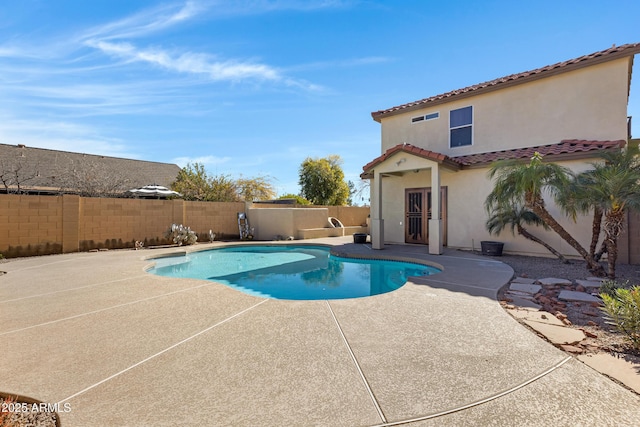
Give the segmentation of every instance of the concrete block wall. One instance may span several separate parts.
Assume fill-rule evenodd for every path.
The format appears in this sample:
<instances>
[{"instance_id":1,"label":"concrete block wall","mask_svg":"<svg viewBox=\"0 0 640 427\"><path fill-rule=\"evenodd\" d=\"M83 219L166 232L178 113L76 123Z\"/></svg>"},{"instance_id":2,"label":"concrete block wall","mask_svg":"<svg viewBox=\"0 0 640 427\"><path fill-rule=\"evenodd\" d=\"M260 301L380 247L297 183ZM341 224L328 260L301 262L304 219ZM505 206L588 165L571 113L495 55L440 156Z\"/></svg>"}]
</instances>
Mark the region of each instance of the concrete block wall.
<instances>
[{"instance_id":1,"label":"concrete block wall","mask_svg":"<svg viewBox=\"0 0 640 427\"><path fill-rule=\"evenodd\" d=\"M32 196L7 194L0 197L0 253L9 257L14 256L58 253L62 252L63 232L63 198L58 196Z\"/></svg>"},{"instance_id":2,"label":"concrete block wall","mask_svg":"<svg viewBox=\"0 0 640 427\"><path fill-rule=\"evenodd\" d=\"M226 203L208 202L185 202L185 211L183 224L189 227L200 235L199 240L203 240L210 229L215 233L217 239L234 238L238 238L239 234L237 218L237 213L245 211L245 202L230 202Z\"/></svg>"},{"instance_id":3,"label":"concrete block wall","mask_svg":"<svg viewBox=\"0 0 640 427\"><path fill-rule=\"evenodd\" d=\"M183 224L199 234L199 241L206 241L209 230L215 231L218 239L238 239L237 212L250 212L245 203L192 202L181 200L132 199L124 198L85 198L74 195L48 196L0 194L0 253L8 257L73 252L104 248L112 249L134 247L136 240L145 242L147 246L168 243L164 236L171 224ZM255 205L260 207L249 214L249 222L259 234L261 218L266 225L264 239L269 240L273 238L272 234L295 235L298 229L321 227L327 226L327 216L335 216L346 226L359 225L366 222L369 208L331 207L321 206L304 209L307 213L285 214L292 207L279 205L284 211L262 217L255 212L263 210L264 205ZM269 223L278 221L285 230L274 229Z\"/></svg>"},{"instance_id":4,"label":"concrete block wall","mask_svg":"<svg viewBox=\"0 0 640 427\"><path fill-rule=\"evenodd\" d=\"M190 202L182 200L131 199L121 198L85 198L74 195L50 196L0 194L0 253L7 257L25 256L83 251L99 248L133 248L136 240L143 241L148 245L169 243L164 237L171 224L182 224L189 227L201 236L201 241L212 229L221 238L238 238L237 213L245 210L245 203Z\"/></svg>"},{"instance_id":5,"label":"concrete block wall","mask_svg":"<svg viewBox=\"0 0 640 427\"><path fill-rule=\"evenodd\" d=\"M79 238L81 250L87 250L97 248L112 248L133 247L136 240L145 241L149 245L165 243L164 234L172 223L182 223L182 200L159 200L96 198L82 198L79 222Z\"/></svg>"},{"instance_id":6,"label":"concrete block wall","mask_svg":"<svg viewBox=\"0 0 640 427\"><path fill-rule=\"evenodd\" d=\"M627 215L625 227L618 240L618 248L619 252L618 257L618 262L628 264L640 264L640 212L634 211L629 211Z\"/></svg>"}]
</instances>

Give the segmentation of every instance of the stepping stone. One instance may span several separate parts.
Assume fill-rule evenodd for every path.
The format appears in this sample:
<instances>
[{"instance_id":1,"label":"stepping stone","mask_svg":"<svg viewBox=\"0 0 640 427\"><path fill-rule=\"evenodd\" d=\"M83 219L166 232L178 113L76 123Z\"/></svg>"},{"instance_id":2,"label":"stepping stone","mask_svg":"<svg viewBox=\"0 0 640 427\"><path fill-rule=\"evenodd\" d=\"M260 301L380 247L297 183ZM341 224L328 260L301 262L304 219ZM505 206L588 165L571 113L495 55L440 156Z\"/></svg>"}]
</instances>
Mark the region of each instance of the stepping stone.
<instances>
[{"instance_id":1,"label":"stepping stone","mask_svg":"<svg viewBox=\"0 0 640 427\"><path fill-rule=\"evenodd\" d=\"M514 297L510 298L512 301L510 304L520 307L526 308L530 308L538 310L542 308L543 307L530 300L524 298L518 297Z\"/></svg>"},{"instance_id":2,"label":"stepping stone","mask_svg":"<svg viewBox=\"0 0 640 427\"><path fill-rule=\"evenodd\" d=\"M560 326L564 326L561 320L549 313L545 311L519 310L510 310L509 313L514 317L523 320L528 320L533 322L544 323L550 325Z\"/></svg>"},{"instance_id":3,"label":"stepping stone","mask_svg":"<svg viewBox=\"0 0 640 427\"><path fill-rule=\"evenodd\" d=\"M520 297L527 298L531 298L532 296L533 295L529 292L517 291L509 290L505 292L505 295L519 296Z\"/></svg>"},{"instance_id":4,"label":"stepping stone","mask_svg":"<svg viewBox=\"0 0 640 427\"><path fill-rule=\"evenodd\" d=\"M516 277L510 282L513 283L530 284L534 284L536 280L535 279L520 277Z\"/></svg>"},{"instance_id":5,"label":"stepping stone","mask_svg":"<svg viewBox=\"0 0 640 427\"><path fill-rule=\"evenodd\" d=\"M542 279L538 279L538 281L537 282L543 285L572 285L572 283L570 280L558 278L544 278Z\"/></svg>"},{"instance_id":6,"label":"stepping stone","mask_svg":"<svg viewBox=\"0 0 640 427\"><path fill-rule=\"evenodd\" d=\"M602 282L606 279L599 277L587 277L586 280L588 281L601 282Z\"/></svg>"},{"instance_id":7,"label":"stepping stone","mask_svg":"<svg viewBox=\"0 0 640 427\"><path fill-rule=\"evenodd\" d=\"M589 280L590 279L584 280L578 279L577 281L576 279L576 284L580 285L586 288L596 288L600 287L602 283L601 281L597 281Z\"/></svg>"},{"instance_id":8,"label":"stepping stone","mask_svg":"<svg viewBox=\"0 0 640 427\"><path fill-rule=\"evenodd\" d=\"M581 292L573 291L562 290L557 298L566 301L592 302L596 302L600 303L601 301L600 299L593 296L585 292Z\"/></svg>"},{"instance_id":9,"label":"stepping stone","mask_svg":"<svg viewBox=\"0 0 640 427\"><path fill-rule=\"evenodd\" d=\"M640 393L640 358L630 355L623 357L618 357L611 354L603 352L603 353L580 355L578 359L598 371L604 374L614 378L639 393Z\"/></svg>"},{"instance_id":10,"label":"stepping stone","mask_svg":"<svg viewBox=\"0 0 640 427\"><path fill-rule=\"evenodd\" d=\"M551 343L558 345L574 345L580 342L586 338L585 334L579 330L565 327L547 324L528 320L524 320L525 323L539 333L546 337Z\"/></svg>"},{"instance_id":11,"label":"stepping stone","mask_svg":"<svg viewBox=\"0 0 640 427\"><path fill-rule=\"evenodd\" d=\"M565 351L574 354L580 354L584 353L585 350L583 348L571 345L560 345L560 348Z\"/></svg>"},{"instance_id":12,"label":"stepping stone","mask_svg":"<svg viewBox=\"0 0 640 427\"><path fill-rule=\"evenodd\" d=\"M532 294L536 294L543 288L539 285L529 284L517 283L513 283L513 281L510 285L509 289L513 291L517 291L524 292Z\"/></svg>"}]
</instances>

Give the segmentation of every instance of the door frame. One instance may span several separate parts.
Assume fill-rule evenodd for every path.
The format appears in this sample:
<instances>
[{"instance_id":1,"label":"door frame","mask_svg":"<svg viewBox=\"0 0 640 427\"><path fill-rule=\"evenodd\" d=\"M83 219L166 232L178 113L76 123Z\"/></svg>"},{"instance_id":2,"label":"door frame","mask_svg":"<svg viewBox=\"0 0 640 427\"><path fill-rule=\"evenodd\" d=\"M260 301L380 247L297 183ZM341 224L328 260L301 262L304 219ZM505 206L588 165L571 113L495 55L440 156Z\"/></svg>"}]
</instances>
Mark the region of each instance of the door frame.
<instances>
[{"instance_id":1,"label":"door frame","mask_svg":"<svg viewBox=\"0 0 640 427\"><path fill-rule=\"evenodd\" d=\"M428 232L429 226L428 222L431 218L431 213L430 209L431 201L431 187L420 187L416 188L405 188L404 206L403 209L405 243L411 243L427 245L429 236ZM409 217L409 193L418 193L422 193L423 205L427 205L427 215L424 215L424 209L422 209L422 214L420 217L420 225L422 229L421 239L411 239L409 231L410 224ZM440 193L441 198L440 203L440 219L442 220L443 236L443 246L447 246L447 220L448 216L447 209L447 200L448 190L447 186L440 186Z\"/></svg>"}]
</instances>

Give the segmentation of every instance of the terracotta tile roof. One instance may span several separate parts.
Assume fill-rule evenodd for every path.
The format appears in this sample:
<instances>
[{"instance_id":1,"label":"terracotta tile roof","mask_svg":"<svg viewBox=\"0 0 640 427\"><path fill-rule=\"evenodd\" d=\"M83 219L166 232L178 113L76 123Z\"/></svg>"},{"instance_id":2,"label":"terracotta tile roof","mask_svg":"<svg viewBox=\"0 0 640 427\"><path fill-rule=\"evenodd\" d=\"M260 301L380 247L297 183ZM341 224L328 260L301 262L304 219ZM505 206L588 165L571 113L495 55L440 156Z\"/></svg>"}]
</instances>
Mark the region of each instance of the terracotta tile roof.
<instances>
[{"instance_id":1,"label":"terracotta tile roof","mask_svg":"<svg viewBox=\"0 0 640 427\"><path fill-rule=\"evenodd\" d=\"M463 166L470 166L491 163L498 160L509 159L529 159L537 152L544 156L551 155L566 155L584 153L594 151L599 151L614 148L620 148L625 146L625 140L609 141L600 141L578 140L564 140L559 143L553 144L522 148L459 156L451 158Z\"/></svg>"},{"instance_id":2,"label":"terracotta tile roof","mask_svg":"<svg viewBox=\"0 0 640 427\"><path fill-rule=\"evenodd\" d=\"M498 160L509 159L529 159L537 152L544 156L551 155L563 155L567 156L622 147L627 143L623 140L611 141L601 141L579 140L564 140L559 143L546 145L488 152L476 154L451 157L443 154L420 148L410 144L399 144L389 149L363 167L365 174L390 157L394 154L401 152L407 153L443 164L452 169L458 169L488 164Z\"/></svg>"},{"instance_id":3,"label":"terracotta tile roof","mask_svg":"<svg viewBox=\"0 0 640 427\"><path fill-rule=\"evenodd\" d=\"M373 168L395 154L401 152L412 154L441 164L443 163L455 169L459 169L462 164L443 154L420 148L410 144L404 143L395 146L387 150L380 156L376 158L362 168L365 172Z\"/></svg>"},{"instance_id":4,"label":"terracotta tile roof","mask_svg":"<svg viewBox=\"0 0 640 427\"><path fill-rule=\"evenodd\" d=\"M476 94L514 84L518 84L587 66L628 56L632 56L640 52L640 43L636 43L612 47L608 49L536 69L499 78L442 94L371 113L374 120L379 121L382 117L422 108L429 104L441 103L456 98Z\"/></svg>"}]
</instances>

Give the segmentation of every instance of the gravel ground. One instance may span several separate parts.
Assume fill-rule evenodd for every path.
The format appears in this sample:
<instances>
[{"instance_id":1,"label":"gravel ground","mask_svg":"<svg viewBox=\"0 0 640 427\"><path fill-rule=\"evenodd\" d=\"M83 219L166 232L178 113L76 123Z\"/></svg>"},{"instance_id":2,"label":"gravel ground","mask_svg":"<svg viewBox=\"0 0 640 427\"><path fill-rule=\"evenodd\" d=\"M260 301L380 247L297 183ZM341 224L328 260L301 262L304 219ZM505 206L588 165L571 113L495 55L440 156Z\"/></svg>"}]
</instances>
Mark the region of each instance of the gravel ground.
<instances>
[{"instance_id":1,"label":"gravel ground","mask_svg":"<svg viewBox=\"0 0 640 427\"><path fill-rule=\"evenodd\" d=\"M492 257L493 259L504 262L512 267L516 277L520 276L538 279L548 277L562 278L574 281L578 279L584 279L593 276L587 269L585 261L577 260L571 260L571 264L565 264L554 258L535 257L505 254L500 257ZM621 281L629 280L640 285L640 265L616 264L616 280ZM607 269L606 263L603 263L603 268Z\"/></svg>"},{"instance_id":2,"label":"gravel ground","mask_svg":"<svg viewBox=\"0 0 640 427\"><path fill-rule=\"evenodd\" d=\"M561 313L567 316L568 320L572 323L571 327L590 332L594 336L585 340L585 347L593 352L604 351L616 354L624 354L640 356L640 350L633 348L628 340L610 324L602 310L589 304L570 302L566 301L566 307L562 308ZM572 260L570 264L565 264L556 259L503 254L501 257L493 257L493 259L506 263L513 268L515 277L527 277L533 279L539 279L549 277L568 279L575 283L576 279L585 279L593 276L586 268L586 262L578 260ZM640 285L640 265L618 264L616 268L616 281L621 282L628 280L633 284ZM504 292L508 289L509 283L498 293L498 299L504 301L505 297ZM547 295L555 291L544 286L542 293ZM569 286L565 288L576 290ZM552 309L554 315L558 314Z\"/></svg>"},{"instance_id":3,"label":"gravel ground","mask_svg":"<svg viewBox=\"0 0 640 427\"><path fill-rule=\"evenodd\" d=\"M39 403L34 403L33 399L25 399L28 401L15 400L15 398L11 398L0 396L0 427L57 427L57 421L56 413L44 410L39 410Z\"/></svg>"}]
</instances>

